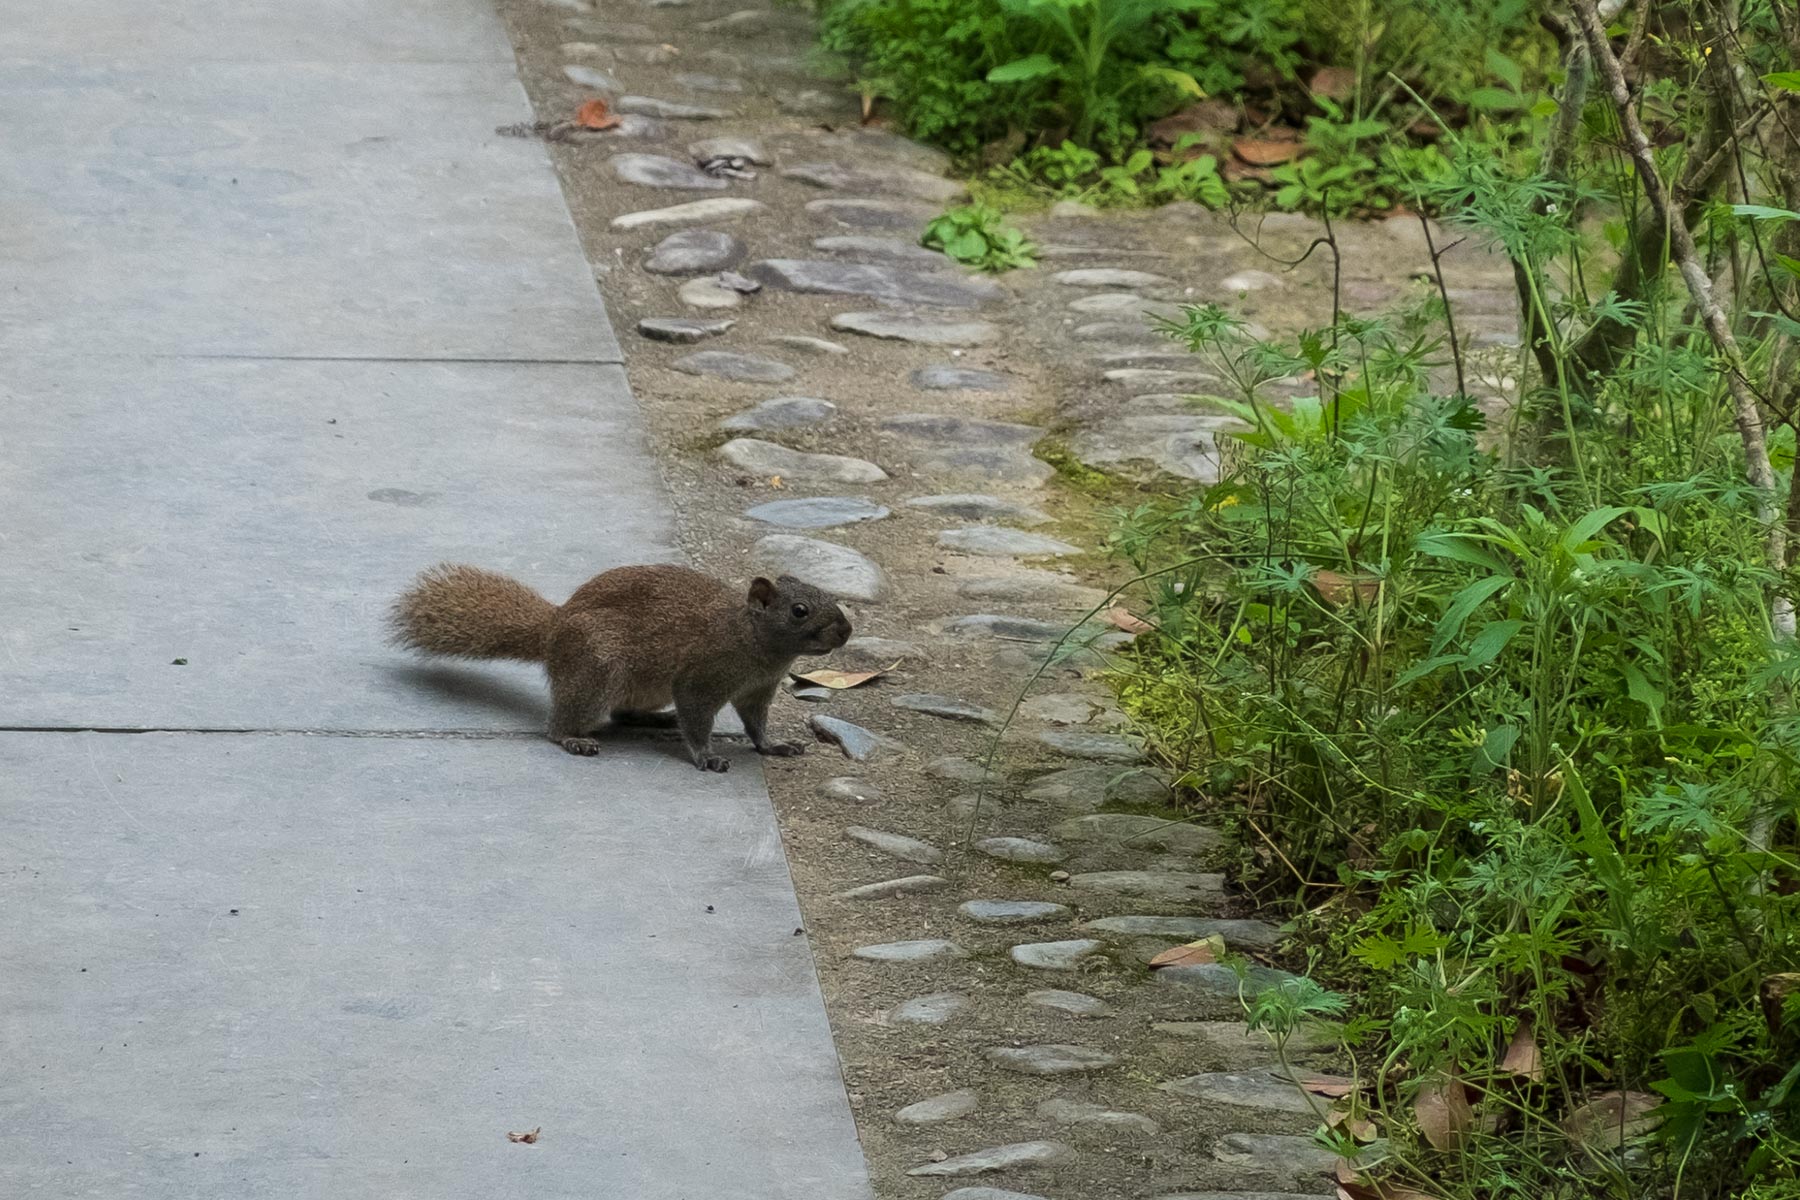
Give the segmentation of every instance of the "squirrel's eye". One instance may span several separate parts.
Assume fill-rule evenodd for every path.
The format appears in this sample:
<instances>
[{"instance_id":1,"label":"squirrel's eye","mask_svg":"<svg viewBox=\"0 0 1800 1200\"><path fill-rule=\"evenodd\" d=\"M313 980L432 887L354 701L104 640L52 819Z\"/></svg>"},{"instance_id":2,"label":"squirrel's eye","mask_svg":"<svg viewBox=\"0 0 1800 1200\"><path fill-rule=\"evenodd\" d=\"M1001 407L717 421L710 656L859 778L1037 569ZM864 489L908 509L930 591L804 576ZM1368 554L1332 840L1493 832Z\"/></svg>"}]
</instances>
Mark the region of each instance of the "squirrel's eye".
<instances>
[{"instance_id":1,"label":"squirrel's eye","mask_svg":"<svg viewBox=\"0 0 1800 1200\"><path fill-rule=\"evenodd\" d=\"M810 611L809 607L804 604L798 603L792 606L792 614L795 619L804 619L809 615Z\"/></svg>"}]
</instances>

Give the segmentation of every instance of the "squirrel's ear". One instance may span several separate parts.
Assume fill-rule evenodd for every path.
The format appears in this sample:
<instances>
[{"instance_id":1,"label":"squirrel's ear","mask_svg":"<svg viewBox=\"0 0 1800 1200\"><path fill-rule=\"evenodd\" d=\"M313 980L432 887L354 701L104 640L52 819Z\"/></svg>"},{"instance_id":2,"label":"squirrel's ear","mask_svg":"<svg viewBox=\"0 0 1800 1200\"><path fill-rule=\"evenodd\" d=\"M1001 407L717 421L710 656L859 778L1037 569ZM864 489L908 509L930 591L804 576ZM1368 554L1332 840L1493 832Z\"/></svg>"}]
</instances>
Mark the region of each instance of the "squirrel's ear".
<instances>
[{"instance_id":1,"label":"squirrel's ear","mask_svg":"<svg viewBox=\"0 0 1800 1200\"><path fill-rule=\"evenodd\" d=\"M752 604L761 607L766 608L773 604L776 598L777 592L775 584L765 577L757 577L751 582L749 590L749 599Z\"/></svg>"}]
</instances>

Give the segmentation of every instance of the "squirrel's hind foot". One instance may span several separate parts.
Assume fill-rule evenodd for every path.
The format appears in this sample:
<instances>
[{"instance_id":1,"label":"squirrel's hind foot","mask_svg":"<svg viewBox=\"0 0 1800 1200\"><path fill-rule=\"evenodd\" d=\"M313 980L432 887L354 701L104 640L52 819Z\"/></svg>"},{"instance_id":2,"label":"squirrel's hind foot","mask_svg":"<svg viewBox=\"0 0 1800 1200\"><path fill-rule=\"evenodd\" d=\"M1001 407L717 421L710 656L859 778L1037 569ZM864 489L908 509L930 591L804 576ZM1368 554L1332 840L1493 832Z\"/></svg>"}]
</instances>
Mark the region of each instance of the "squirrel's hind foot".
<instances>
[{"instance_id":1,"label":"squirrel's hind foot","mask_svg":"<svg viewBox=\"0 0 1800 1200\"><path fill-rule=\"evenodd\" d=\"M786 757L799 756L805 753L806 748L804 744L793 742L783 742L781 743L767 743L756 748L758 753L767 756Z\"/></svg>"},{"instance_id":2,"label":"squirrel's hind foot","mask_svg":"<svg viewBox=\"0 0 1800 1200\"><path fill-rule=\"evenodd\" d=\"M729 770L730 764L728 760L719 756L707 754L702 754L695 759L695 764L698 769L709 772L723 773Z\"/></svg>"},{"instance_id":3,"label":"squirrel's hind foot","mask_svg":"<svg viewBox=\"0 0 1800 1200\"><path fill-rule=\"evenodd\" d=\"M560 746L568 753L581 756L594 756L598 754L600 746L598 740L590 737L564 737L559 740Z\"/></svg>"}]
</instances>

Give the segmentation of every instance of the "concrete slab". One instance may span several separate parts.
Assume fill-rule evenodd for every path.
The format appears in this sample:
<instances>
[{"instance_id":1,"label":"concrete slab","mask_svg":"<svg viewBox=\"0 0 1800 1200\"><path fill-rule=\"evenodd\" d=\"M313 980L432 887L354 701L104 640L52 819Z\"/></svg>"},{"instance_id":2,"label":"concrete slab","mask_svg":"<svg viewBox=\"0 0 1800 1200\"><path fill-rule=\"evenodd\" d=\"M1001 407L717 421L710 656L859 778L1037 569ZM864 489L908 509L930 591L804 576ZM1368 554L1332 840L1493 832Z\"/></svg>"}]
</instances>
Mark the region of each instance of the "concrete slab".
<instances>
[{"instance_id":1,"label":"concrete slab","mask_svg":"<svg viewBox=\"0 0 1800 1200\"><path fill-rule=\"evenodd\" d=\"M5 565L0 580L0 727L541 730L545 691L535 667L421 667L385 644L385 607L416 572L440 560L468 561L516 574L559 602L589 575L615 565L675 558L671 520L624 374L617 366L25 358L0 376L0 512L4 512Z\"/></svg>"},{"instance_id":2,"label":"concrete slab","mask_svg":"<svg viewBox=\"0 0 1800 1200\"><path fill-rule=\"evenodd\" d=\"M88 66L0 63L0 185L7 216L0 224L0 353L94 353L621 361L543 146L494 132L531 115L511 64L339 65L307 62L276 65Z\"/></svg>"},{"instance_id":3,"label":"concrete slab","mask_svg":"<svg viewBox=\"0 0 1800 1200\"><path fill-rule=\"evenodd\" d=\"M870 1195L766 795L752 755L710 778L655 750L616 747L581 761L539 742L236 735L0 734L0 869L8 899L0 981L0 1194L208 1198L601 1197L637 1200L853 1200ZM509 1144L505 1133L543 1127L538 1145Z\"/></svg>"}]
</instances>

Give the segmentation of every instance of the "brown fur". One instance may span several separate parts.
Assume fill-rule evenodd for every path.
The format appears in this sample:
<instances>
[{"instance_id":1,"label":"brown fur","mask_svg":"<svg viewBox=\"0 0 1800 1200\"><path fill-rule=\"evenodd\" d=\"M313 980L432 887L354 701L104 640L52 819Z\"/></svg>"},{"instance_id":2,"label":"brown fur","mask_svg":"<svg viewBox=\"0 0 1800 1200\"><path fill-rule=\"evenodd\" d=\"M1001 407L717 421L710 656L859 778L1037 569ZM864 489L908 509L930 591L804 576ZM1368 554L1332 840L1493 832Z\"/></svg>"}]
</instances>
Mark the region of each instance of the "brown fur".
<instances>
[{"instance_id":1,"label":"brown fur","mask_svg":"<svg viewBox=\"0 0 1800 1200\"><path fill-rule=\"evenodd\" d=\"M516 580L477 568L446 563L427 571L393 606L394 640L413 649L445 655L542 661L550 679L553 709L548 736L572 754L596 754L599 744L586 735L606 721L641 722L670 704L696 766L724 771L728 763L710 753L710 731L719 708L732 703L760 754L796 754L801 746L768 742L765 719L774 694L796 656L828 653L848 639L851 627L830 595L790 577L754 580L747 595L695 570L671 565L631 566L604 572L585 583L559 608Z\"/></svg>"}]
</instances>

